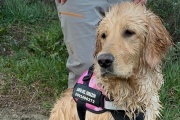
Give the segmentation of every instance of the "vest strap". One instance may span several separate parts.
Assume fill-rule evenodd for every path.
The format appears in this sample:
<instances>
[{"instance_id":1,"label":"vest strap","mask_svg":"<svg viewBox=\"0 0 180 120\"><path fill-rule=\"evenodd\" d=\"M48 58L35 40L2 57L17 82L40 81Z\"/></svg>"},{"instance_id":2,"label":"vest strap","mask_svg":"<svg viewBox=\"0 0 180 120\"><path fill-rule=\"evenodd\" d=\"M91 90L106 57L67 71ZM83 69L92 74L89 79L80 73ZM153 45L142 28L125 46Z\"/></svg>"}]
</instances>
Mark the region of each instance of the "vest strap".
<instances>
[{"instance_id":1,"label":"vest strap","mask_svg":"<svg viewBox=\"0 0 180 120\"><path fill-rule=\"evenodd\" d=\"M85 103L81 101L80 100L77 104L77 109L78 115L80 120L85 120L86 112L86 110Z\"/></svg>"},{"instance_id":2,"label":"vest strap","mask_svg":"<svg viewBox=\"0 0 180 120\"><path fill-rule=\"evenodd\" d=\"M104 103L104 108L107 110L123 110L121 107L114 105L115 104L111 101L105 100Z\"/></svg>"},{"instance_id":3,"label":"vest strap","mask_svg":"<svg viewBox=\"0 0 180 120\"><path fill-rule=\"evenodd\" d=\"M126 112L122 110L116 110L118 111L112 110L110 111L112 115L115 120L130 120L128 116L124 113ZM144 120L144 115L141 111L138 115L137 113L137 117L134 119L132 120Z\"/></svg>"}]
</instances>

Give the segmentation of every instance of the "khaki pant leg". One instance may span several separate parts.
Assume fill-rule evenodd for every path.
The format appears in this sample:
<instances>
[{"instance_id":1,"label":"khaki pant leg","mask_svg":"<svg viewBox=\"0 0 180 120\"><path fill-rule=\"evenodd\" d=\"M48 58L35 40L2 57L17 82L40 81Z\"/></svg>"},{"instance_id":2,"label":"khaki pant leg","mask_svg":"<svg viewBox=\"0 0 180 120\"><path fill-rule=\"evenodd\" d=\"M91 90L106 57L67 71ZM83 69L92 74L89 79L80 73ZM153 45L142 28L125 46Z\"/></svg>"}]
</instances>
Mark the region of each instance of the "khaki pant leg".
<instances>
[{"instance_id":1,"label":"khaki pant leg","mask_svg":"<svg viewBox=\"0 0 180 120\"><path fill-rule=\"evenodd\" d=\"M64 41L68 51L69 56L67 62L66 66L69 72L68 83L68 88L72 88L76 82L76 81L84 71L88 69L93 63L93 53L95 49L95 41L96 29L97 25L101 18L100 17L97 13L96 8L99 7L103 9L107 9L110 5L121 1L123 0L67 0L67 2L63 5L60 4L56 2L56 4L61 25L64 36Z\"/></svg>"}]
</instances>

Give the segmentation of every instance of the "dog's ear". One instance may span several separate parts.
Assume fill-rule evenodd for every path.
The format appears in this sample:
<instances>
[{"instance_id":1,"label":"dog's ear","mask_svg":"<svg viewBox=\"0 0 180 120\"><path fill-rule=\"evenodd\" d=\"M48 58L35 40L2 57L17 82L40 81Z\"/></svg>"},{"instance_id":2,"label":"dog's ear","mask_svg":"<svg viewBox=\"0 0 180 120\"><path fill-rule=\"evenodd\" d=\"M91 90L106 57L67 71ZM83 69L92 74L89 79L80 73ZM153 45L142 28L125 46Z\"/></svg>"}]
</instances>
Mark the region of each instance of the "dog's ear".
<instances>
[{"instance_id":1,"label":"dog's ear","mask_svg":"<svg viewBox=\"0 0 180 120\"><path fill-rule=\"evenodd\" d=\"M153 69L156 66L160 63L162 58L163 58L165 54L172 44L170 35L169 34L165 27L163 25L160 18L152 12L148 11L147 17L149 20L148 28L148 32L146 37L145 46L145 55L144 55L146 63L147 63L149 67Z\"/></svg>"},{"instance_id":2,"label":"dog's ear","mask_svg":"<svg viewBox=\"0 0 180 120\"><path fill-rule=\"evenodd\" d=\"M102 50L102 44L99 38L99 31L97 31L96 40L96 44L94 54L94 58L96 58L98 53Z\"/></svg>"},{"instance_id":3,"label":"dog's ear","mask_svg":"<svg viewBox=\"0 0 180 120\"><path fill-rule=\"evenodd\" d=\"M97 7L95 8L95 12L96 12L100 19L100 20L96 26L99 26L100 23L105 16L107 11L108 12L109 11L109 7L107 6L103 8L99 7ZM98 53L102 50L102 46L101 42L99 38L99 31L97 28L96 41L96 45L94 53L94 58L96 58Z\"/></svg>"},{"instance_id":4,"label":"dog's ear","mask_svg":"<svg viewBox=\"0 0 180 120\"><path fill-rule=\"evenodd\" d=\"M104 18L107 11L108 12L109 11L109 7L107 6L103 7L105 8L99 7L95 7L95 11L97 15L98 15L100 19Z\"/></svg>"}]
</instances>

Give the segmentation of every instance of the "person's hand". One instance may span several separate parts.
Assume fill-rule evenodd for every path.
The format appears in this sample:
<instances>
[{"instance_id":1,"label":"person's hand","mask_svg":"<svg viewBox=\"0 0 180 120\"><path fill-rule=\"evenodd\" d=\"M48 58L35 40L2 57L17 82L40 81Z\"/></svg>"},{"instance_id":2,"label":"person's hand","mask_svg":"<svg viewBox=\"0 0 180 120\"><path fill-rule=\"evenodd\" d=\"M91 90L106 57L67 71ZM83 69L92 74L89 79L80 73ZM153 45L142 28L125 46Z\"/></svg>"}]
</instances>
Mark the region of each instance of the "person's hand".
<instances>
[{"instance_id":1,"label":"person's hand","mask_svg":"<svg viewBox=\"0 0 180 120\"><path fill-rule=\"evenodd\" d=\"M68 0L57 0L59 3L63 4Z\"/></svg>"},{"instance_id":2,"label":"person's hand","mask_svg":"<svg viewBox=\"0 0 180 120\"><path fill-rule=\"evenodd\" d=\"M135 2L133 3L139 4L140 2L141 5L145 5L146 4L146 0L132 0Z\"/></svg>"}]
</instances>

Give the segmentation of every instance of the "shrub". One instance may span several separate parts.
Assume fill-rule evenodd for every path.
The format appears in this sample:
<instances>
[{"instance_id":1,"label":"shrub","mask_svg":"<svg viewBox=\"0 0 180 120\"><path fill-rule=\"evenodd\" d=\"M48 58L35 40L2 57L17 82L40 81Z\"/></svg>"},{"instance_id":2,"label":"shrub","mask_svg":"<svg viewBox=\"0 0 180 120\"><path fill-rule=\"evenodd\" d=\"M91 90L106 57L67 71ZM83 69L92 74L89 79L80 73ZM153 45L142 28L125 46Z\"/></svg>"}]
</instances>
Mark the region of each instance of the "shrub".
<instances>
[{"instance_id":1,"label":"shrub","mask_svg":"<svg viewBox=\"0 0 180 120\"><path fill-rule=\"evenodd\" d=\"M147 5L148 7L149 8L162 18L164 24L167 29L170 33L172 37L174 42L180 42L180 1L178 0L149 0Z\"/></svg>"}]
</instances>

